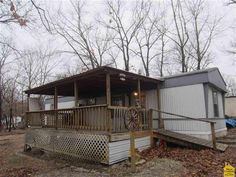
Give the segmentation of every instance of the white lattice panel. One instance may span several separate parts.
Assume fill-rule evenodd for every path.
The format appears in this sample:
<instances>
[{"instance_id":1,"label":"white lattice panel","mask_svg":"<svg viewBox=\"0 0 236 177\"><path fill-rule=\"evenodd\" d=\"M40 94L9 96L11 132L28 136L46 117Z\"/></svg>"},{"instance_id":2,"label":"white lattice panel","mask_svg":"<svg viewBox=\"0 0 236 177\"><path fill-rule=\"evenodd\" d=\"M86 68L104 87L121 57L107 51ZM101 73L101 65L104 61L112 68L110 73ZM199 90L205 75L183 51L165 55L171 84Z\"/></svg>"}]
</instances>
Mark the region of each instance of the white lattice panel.
<instances>
[{"instance_id":1,"label":"white lattice panel","mask_svg":"<svg viewBox=\"0 0 236 177\"><path fill-rule=\"evenodd\" d=\"M82 133L74 131L56 130L35 129L31 129L26 134L26 144L30 145L30 146L44 149L50 151L78 157L79 158L87 160L90 160L103 163L108 163L108 147L109 139L107 135L101 135L89 133Z\"/></svg>"}]
</instances>

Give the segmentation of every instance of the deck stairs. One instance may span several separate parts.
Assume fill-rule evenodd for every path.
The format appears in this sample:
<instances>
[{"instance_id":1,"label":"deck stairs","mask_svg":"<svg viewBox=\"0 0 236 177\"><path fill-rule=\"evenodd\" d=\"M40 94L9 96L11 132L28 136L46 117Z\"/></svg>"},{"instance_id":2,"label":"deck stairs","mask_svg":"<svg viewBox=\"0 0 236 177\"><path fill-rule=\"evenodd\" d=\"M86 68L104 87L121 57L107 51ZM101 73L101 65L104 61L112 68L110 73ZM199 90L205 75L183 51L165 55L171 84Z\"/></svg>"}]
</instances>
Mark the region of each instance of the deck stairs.
<instances>
[{"instance_id":1,"label":"deck stairs","mask_svg":"<svg viewBox=\"0 0 236 177\"><path fill-rule=\"evenodd\" d=\"M153 137L156 138L165 140L167 142L173 143L184 146L193 148L200 149L208 148L213 149L213 145L211 140L207 140L195 137L188 135L175 132L163 129L158 129L153 132ZM222 152L226 150L228 146L228 145L216 142L216 150L222 151Z\"/></svg>"}]
</instances>

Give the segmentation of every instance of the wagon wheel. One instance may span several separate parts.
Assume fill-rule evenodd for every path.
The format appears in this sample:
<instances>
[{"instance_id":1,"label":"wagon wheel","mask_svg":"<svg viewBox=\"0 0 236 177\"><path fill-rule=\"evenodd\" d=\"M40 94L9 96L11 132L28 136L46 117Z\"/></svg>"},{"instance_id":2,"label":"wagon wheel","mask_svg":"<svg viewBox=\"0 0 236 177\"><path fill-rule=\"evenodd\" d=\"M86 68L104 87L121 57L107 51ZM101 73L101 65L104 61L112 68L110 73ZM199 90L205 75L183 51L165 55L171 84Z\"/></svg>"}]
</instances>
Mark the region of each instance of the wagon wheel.
<instances>
[{"instance_id":1,"label":"wagon wheel","mask_svg":"<svg viewBox=\"0 0 236 177\"><path fill-rule=\"evenodd\" d=\"M132 131L137 130L139 127L139 111L135 108L129 108L124 118L125 127L129 130Z\"/></svg>"}]
</instances>

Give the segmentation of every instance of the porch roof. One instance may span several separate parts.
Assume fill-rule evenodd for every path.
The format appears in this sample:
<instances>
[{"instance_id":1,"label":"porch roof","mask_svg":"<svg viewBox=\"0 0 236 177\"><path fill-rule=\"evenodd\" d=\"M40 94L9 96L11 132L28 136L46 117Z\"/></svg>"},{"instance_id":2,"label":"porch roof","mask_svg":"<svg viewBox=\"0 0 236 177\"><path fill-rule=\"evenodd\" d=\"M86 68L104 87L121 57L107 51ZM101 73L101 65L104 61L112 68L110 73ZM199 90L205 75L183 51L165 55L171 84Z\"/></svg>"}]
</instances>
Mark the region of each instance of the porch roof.
<instances>
[{"instance_id":1,"label":"porch roof","mask_svg":"<svg viewBox=\"0 0 236 177\"><path fill-rule=\"evenodd\" d=\"M141 84L141 90L145 90L152 89L156 88L158 83L162 82L162 79L157 79L148 77L133 73L118 69L105 66L104 66L94 69L75 75L51 82L41 86L24 91L27 94L35 94L50 95L54 95L54 88L57 87L58 95L63 96L74 96L74 82L77 82L78 88L79 96L95 96L99 94L106 94L106 89L105 87L106 83L106 74L110 73L111 89L112 92L122 92L126 91L127 92L132 91L137 89L137 80L140 80ZM120 78L122 77L126 79L123 82Z\"/></svg>"}]
</instances>

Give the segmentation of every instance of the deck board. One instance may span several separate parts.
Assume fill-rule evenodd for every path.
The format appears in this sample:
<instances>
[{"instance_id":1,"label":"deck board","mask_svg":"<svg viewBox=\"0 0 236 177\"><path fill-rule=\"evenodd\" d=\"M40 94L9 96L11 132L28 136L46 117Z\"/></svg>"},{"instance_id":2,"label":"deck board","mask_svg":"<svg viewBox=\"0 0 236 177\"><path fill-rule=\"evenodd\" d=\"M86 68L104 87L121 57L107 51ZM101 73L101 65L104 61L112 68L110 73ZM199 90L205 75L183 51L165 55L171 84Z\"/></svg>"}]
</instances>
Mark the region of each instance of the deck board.
<instances>
[{"instance_id":1,"label":"deck board","mask_svg":"<svg viewBox=\"0 0 236 177\"><path fill-rule=\"evenodd\" d=\"M189 146L203 148L209 148L213 149L212 141L199 138L191 136L184 134L174 132L162 129L158 129L160 130L154 131L154 137L156 138L160 138L165 140L165 141L174 143L186 146ZM216 149L220 151L224 151L227 149L228 145L220 143L216 143Z\"/></svg>"}]
</instances>

